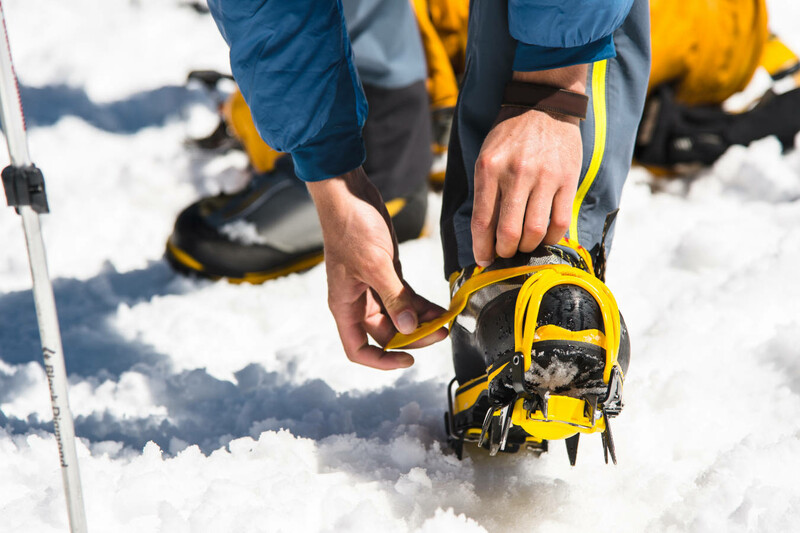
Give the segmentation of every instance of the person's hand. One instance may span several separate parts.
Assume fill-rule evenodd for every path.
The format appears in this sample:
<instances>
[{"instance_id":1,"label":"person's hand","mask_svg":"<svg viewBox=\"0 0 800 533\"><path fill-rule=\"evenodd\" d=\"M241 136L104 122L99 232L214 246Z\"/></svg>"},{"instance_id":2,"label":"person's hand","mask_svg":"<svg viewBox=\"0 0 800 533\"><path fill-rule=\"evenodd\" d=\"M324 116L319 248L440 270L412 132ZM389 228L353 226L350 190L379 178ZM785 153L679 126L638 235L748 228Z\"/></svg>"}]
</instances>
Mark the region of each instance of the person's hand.
<instances>
[{"instance_id":1,"label":"person's hand","mask_svg":"<svg viewBox=\"0 0 800 533\"><path fill-rule=\"evenodd\" d=\"M316 205L323 231L328 288L328 303L336 323L344 350L351 361L375 368L387 370L412 366L414 358L406 352L390 352L370 344L367 335L371 336L380 346L385 346L398 331L406 334L414 331L419 323L431 320L445 311L415 293L402 277L397 244L390 218L379 193L369 181L362 168L339 177L307 184ZM443 328L408 347L422 347L444 339L448 331Z\"/></svg>"},{"instance_id":2,"label":"person's hand","mask_svg":"<svg viewBox=\"0 0 800 533\"><path fill-rule=\"evenodd\" d=\"M540 243L555 244L564 236L569 226L582 163L582 145L578 119L570 117L517 107L503 107L482 146L475 167L473 212L471 222L474 256L478 265L487 266L493 262L495 253L501 257L511 257L518 251L531 253ZM586 65L580 65L550 72L515 74L515 79L551 84L582 92L585 87Z\"/></svg>"}]
</instances>

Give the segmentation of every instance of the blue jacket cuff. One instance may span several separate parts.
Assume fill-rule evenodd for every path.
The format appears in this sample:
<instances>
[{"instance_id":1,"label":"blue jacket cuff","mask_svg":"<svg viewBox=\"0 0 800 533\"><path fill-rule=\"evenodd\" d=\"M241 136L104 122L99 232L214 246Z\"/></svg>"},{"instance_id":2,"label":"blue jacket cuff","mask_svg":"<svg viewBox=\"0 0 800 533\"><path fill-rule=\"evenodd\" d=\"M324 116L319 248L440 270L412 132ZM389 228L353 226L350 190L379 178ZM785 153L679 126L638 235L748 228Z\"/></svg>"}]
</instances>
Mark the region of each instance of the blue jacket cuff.
<instances>
[{"instance_id":1,"label":"blue jacket cuff","mask_svg":"<svg viewBox=\"0 0 800 533\"><path fill-rule=\"evenodd\" d=\"M616 53L612 34L581 46L565 48L554 48L528 44L518 41L513 64L513 70L523 72L547 70L581 64L590 63L615 57Z\"/></svg>"},{"instance_id":2,"label":"blue jacket cuff","mask_svg":"<svg viewBox=\"0 0 800 533\"><path fill-rule=\"evenodd\" d=\"M318 138L305 145L297 148L291 153L297 177L306 182L320 181L341 175L357 168L365 161L366 154L363 140L360 135L352 136L334 135Z\"/></svg>"}]
</instances>

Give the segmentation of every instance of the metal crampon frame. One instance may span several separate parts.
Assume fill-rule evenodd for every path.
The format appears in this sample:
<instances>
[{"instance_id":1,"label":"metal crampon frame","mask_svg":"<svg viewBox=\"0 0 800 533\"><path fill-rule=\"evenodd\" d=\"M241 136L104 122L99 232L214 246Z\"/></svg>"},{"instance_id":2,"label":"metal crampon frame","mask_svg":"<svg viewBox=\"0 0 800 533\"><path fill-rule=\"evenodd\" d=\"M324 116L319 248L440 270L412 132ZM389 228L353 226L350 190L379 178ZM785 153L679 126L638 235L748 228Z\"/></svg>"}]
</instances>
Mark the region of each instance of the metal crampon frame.
<instances>
[{"instance_id":1,"label":"metal crampon frame","mask_svg":"<svg viewBox=\"0 0 800 533\"><path fill-rule=\"evenodd\" d=\"M502 369L493 375L493 379L510 378L514 393L511 400L499 398L491 392L492 388L487 387L488 407L480 429L475 426L458 427L454 404L456 394L453 390L456 380L452 380L448 388L448 412L445 417L449 442L461 458L464 442L473 442L488 449L490 455L494 456L500 451L517 451L523 446L539 455L547 450L548 440L530 433L527 425L543 428L547 425L556 425L570 436L564 438L570 462L575 465L580 434L601 432L605 462L611 461L616 464L616 455L610 420L622 411L622 377L620 369L614 366L604 395L586 394L580 399L556 395L547 390L528 386L524 379L524 360L520 352L498 361L493 367ZM519 435L510 442L511 428L519 424L528 436L521 440Z\"/></svg>"}]
</instances>

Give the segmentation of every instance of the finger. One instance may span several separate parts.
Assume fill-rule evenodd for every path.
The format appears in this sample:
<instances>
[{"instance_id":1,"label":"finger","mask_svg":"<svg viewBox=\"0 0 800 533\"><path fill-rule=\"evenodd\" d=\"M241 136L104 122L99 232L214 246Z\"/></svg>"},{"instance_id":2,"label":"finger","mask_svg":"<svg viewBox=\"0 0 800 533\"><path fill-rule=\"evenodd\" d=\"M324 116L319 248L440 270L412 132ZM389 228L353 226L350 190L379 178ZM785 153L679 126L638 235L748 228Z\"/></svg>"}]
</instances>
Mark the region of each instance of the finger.
<instances>
[{"instance_id":1,"label":"finger","mask_svg":"<svg viewBox=\"0 0 800 533\"><path fill-rule=\"evenodd\" d=\"M348 356L352 362L380 370L393 370L407 368L413 365L414 359L411 355L405 352L385 351L377 347L366 344L359 349L352 357Z\"/></svg>"},{"instance_id":2,"label":"finger","mask_svg":"<svg viewBox=\"0 0 800 533\"><path fill-rule=\"evenodd\" d=\"M443 340L449 335L449 331L444 327L441 328L422 338L417 340L410 344L404 347L404 349L413 349L422 348L434 344Z\"/></svg>"},{"instance_id":3,"label":"finger","mask_svg":"<svg viewBox=\"0 0 800 533\"><path fill-rule=\"evenodd\" d=\"M367 334L363 324L348 318L334 316L343 347L348 358L353 362L381 370L389 370L410 367L414 361L412 356L404 352L387 352L369 344Z\"/></svg>"},{"instance_id":4,"label":"finger","mask_svg":"<svg viewBox=\"0 0 800 533\"><path fill-rule=\"evenodd\" d=\"M517 252L522 235L528 197L527 191L516 190L507 192L502 191L499 203L499 213L496 231L496 252L500 257L510 258Z\"/></svg>"},{"instance_id":5,"label":"finger","mask_svg":"<svg viewBox=\"0 0 800 533\"><path fill-rule=\"evenodd\" d=\"M519 245L519 251L526 253L530 253L536 249L542 241L547 232L550 216L550 211L552 203L552 194L548 194L546 191L534 190L528 200L523 227L522 234Z\"/></svg>"},{"instance_id":6,"label":"finger","mask_svg":"<svg viewBox=\"0 0 800 533\"><path fill-rule=\"evenodd\" d=\"M380 315L369 317L365 322L365 327L367 332L377 343L383 347L387 345L397 332L391 320L385 315ZM413 349L425 347L443 340L448 336L449 331L443 327L422 338L404 347L406 349ZM394 352L385 352L388 354Z\"/></svg>"},{"instance_id":7,"label":"finger","mask_svg":"<svg viewBox=\"0 0 800 533\"><path fill-rule=\"evenodd\" d=\"M426 300L420 296L417 296L418 299L415 304L420 322L428 322L440 316L446 312L445 309L437 305Z\"/></svg>"},{"instance_id":8,"label":"finger","mask_svg":"<svg viewBox=\"0 0 800 533\"><path fill-rule=\"evenodd\" d=\"M445 309L419 295L415 294L414 303L420 323L432 321L445 313ZM442 341L448 336L449 332L444 326L426 336L405 347L411 349L424 347Z\"/></svg>"},{"instance_id":9,"label":"finger","mask_svg":"<svg viewBox=\"0 0 800 533\"><path fill-rule=\"evenodd\" d=\"M497 222L499 195L497 185L497 177L491 164L484 158L479 158L475 168L473 213L471 219L471 228L473 244L473 253L477 264L481 266L489 266L494 259L496 226Z\"/></svg>"},{"instance_id":10,"label":"finger","mask_svg":"<svg viewBox=\"0 0 800 533\"><path fill-rule=\"evenodd\" d=\"M381 346L385 346L396 335L397 330L389 316L382 313L377 313L365 319L364 324L366 332Z\"/></svg>"},{"instance_id":11,"label":"finger","mask_svg":"<svg viewBox=\"0 0 800 533\"><path fill-rule=\"evenodd\" d=\"M391 320L375 300L371 291L367 296L367 316L364 322L367 333L381 346L385 347L398 332ZM414 293L413 289L407 285L407 289L413 293L413 304L417 312L418 321L422 323L436 319L445 312L443 308ZM408 348L420 348L443 340L449 333L445 327L435 331L423 338L405 347Z\"/></svg>"},{"instance_id":12,"label":"finger","mask_svg":"<svg viewBox=\"0 0 800 533\"><path fill-rule=\"evenodd\" d=\"M572 213L572 204L575 194L568 189L562 188L557 191L553 200L552 209L550 216L550 222L546 233L542 241L545 244L557 244L566 233L570 225Z\"/></svg>"}]
</instances>

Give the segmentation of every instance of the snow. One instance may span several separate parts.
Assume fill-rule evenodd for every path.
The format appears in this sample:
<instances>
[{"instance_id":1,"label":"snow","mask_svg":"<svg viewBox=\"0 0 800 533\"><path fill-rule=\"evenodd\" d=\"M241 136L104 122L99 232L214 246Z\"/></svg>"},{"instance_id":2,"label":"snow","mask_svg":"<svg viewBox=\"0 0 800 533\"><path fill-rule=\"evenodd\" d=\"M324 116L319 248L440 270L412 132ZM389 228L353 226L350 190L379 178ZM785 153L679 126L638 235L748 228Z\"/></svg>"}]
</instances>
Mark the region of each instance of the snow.
<instances>
[{"instance_id":1,"label":"snow","mask_svg":"<svg viewBox=\"0 0 800 533\"><path fill-rule=\"evenodd\" d=\"M200 196L242 185L242 155L215 156L188 150L183 141L214 126L214 105L201 90L184 82L189 69L227 70L227 49L211 19L176 0L74 0L67 5L39 0L9 0L3 5L28 121L31 155L46 177L52 214L41 217L67 358L89 530L121 532L403 531L598 531L786 532L800 522L800 356L800 282L800 155L782 155L774 138L730 150L713 168L690 179L666 181L634 167L626 187L607 278L631 329L632 359L625 390L626 408L614 425L619 466L605 466L599 438L583 437L576 467L570 467L563 445L538 458L523 454L491 458L473 449L460 462L444 445L445 388L452 371L447 342L419 351L412 369L385 373L353 365L346 360L327 310L324 268L254 286L184 279L171 271L161 256L177 212ZM67 531L68 524L20 220L9 207L0 211L0 529L14 533ZM406 275L418 292L446 305L436 224L440 196L432 192L429 236L400 246ZM771 0L773 29L800 50L800 5L790 0Z\"/></svg>"}]
</instances>

